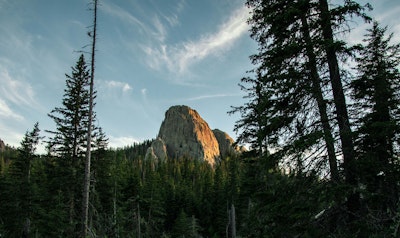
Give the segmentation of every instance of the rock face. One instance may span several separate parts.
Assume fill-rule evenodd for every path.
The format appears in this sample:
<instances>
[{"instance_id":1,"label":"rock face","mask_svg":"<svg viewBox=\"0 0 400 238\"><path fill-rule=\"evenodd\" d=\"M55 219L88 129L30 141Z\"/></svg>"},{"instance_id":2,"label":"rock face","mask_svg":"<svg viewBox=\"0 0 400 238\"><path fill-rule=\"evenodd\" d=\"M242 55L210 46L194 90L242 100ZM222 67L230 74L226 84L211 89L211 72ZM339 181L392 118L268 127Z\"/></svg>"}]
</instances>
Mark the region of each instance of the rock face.
<instances>
[{"instance_id":1,"label":"rock face","mask_svg":"<svg viewBox=\"0 0 400 238\"><path fill-rule=\"evenodd\" d=\"M150 157L160 159L166 159L167 157L167 149L165 144L163 140L159 137L157 139L152 142L151 147L149 147L146 153L146 157Z\"/></svg>"},{"instance_id":2,"label":"rock face","mask_svg":"<svg viewBox=\"0 0 400 238\"><path fill-rule=\"evenodd\" d=\"M236 148L233 147L234 141L228 134L218 129L214 129L213 132L218 142L221 155L227 155L236 154L237 152Z\"/></svg>"},{"instance_id":3,"label":"rock face","mask_svg":"<svg viewBox=\"0 0 400 238\"><path fill-rule=\"evenodd\" d=\"M233 138L230 137L227 133L222 131L218 129L214 129L213 132L219 144L219 146L220 152L222 156L235 155L239 154L243 152L247 151L247 150L244 146L234 145L235 142Z\"/></svg>"},{"instance_id":4,"label":"rock face","mask_svg":"<svg viewBox=\"0 0 400 238\"><path fill-rule=\"evenodd\" d=\"M148 149L146 154L146 158L160 159L185 157L199 159L207 162L212 166L214 166L217 160L222 156L240 153L241 147L233 147L234 141L228 134L220 130L216 129L212 131L206 121L204 121L196 111L187 106L172 106L165 114L165 118L161 125L158 136L156 139Z\"/></svg>"},{"instance_id":5,"label":"rock face","mask_svg":"<svg viewBox=\"0 0 400 238\"><path fill-rule=\"evenodd\" d=\"M215 160L220 156L219 146L217 140L208 125L200 116L196 111L186 106L173 106L167 110L164 121L163 121L159 131L158 137L146 153L146 157L150 156L154 158L162 159L166 157L175 158L183 157L196 158L206 161L212 166L215 164Z\"/></svg>"}]
</instances>

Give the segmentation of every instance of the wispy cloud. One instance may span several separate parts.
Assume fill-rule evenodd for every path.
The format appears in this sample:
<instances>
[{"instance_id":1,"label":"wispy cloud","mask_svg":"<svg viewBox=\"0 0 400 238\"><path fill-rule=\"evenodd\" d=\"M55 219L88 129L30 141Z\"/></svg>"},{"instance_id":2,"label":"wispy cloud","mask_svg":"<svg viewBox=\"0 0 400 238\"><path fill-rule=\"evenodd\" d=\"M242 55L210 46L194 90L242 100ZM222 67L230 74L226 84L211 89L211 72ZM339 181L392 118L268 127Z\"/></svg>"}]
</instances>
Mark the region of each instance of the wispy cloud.
<instances>
[{"instance_id":1,"label":"wispy cloud","mask_svg":"<svg viewBox=\"0 0 400 238\"><path fill-rule=\"evenodd\" d=\"M383 22L383 23L388 26L388 32L386 33L399 32L400 30L400 22L399 22L397 17L400 15L400 6L396 6L394 7L389 9L382 14L376 17L379 22ZM399 42L400 40L400 34L394 34L393 37L393 42Z\"/></svg>"},{"instance_id":2,"label":"wispy cloud","mask_svg":"<svg viewBox=\"0 0 400 238\"><path fill-rule=\"evenodd\" d=\"M150 67L157 70L161 70L165 67L171 72L182 74L187 73L190 66L198 62L211 55L217 55L229 49L235 41L248 31L248 26L246 22L249 16L249 12L247 7L243 6L232 13L232 14L228 20L219 26L217 31L213 33L203 35L197 41L188 41L173 45L160 44L158 47L154 47L147 45L143 45L142 48L148 58L147 62Z\"/></svg>"},{"instance_id":3,"label":"wispy cloud","mask_svg":"<svg viewBox=\"0 0 400 238\"><path fill-rule=\"evenodd\" d=\"M122 22L134 26L133 29L137 29L139 33L143 35L148 38L154 39L161 42L165 40L167 33L165 27L161 21L158 15L147 16L144 18L140 18L134 15L130 12L116 5L109 2L104 2L106 3L102 3L102 8L104 12L111 16L118 18Z\"/></svg>"},{"instance_id":4,"label":"wispy cloud","mask_svg":"<svg viewBox=\"0 0 400 238\"><path fill-rule=\"evenodd\" d=\"M374 10L370 13L374 20L378 21L382 27L388 26L387 34L394 32L400 32L400 23L397 19L397 16L400 15L400 6L387 7L390 1L385 1L383 0L373 4L373 7L379 9L379 14L375 14ZM370 29L372 26L372 24L366 23L360 20L355 22L356 24L352 27L354 27L349 34L344 37L351 44L360 44L365 37L365 34L367 34L367 29ZM400 41L400 34L394 34L392 39L392 43Z\"/></svg>"},{"instance_id":5,"label":"wispy cloud","mask_svg":"<svg viewBox=\"0 0 400 238\"><path fill-rule=\"evenodd\" d=\"M169 16L163 15L161 16L168 22L170 26L175 26L179 25L180 22L179 21L178 15L176 14L174 14Z\"/></svg>"},{"instance_id":6,"label":"wispy cloud","mask_svg":"<svg viewBox=\"0 0 400 238\"><path fill-rule=\"evenodd\" d=\"M4 140L5 143L12 146L17 147L19 146L24 134L16 132L12 129L7 127L2 126L1 128L0 126L0 133L1 137L0 139Z\"/></svg>"},{"instance_id":7,"label":"wispy cloud","mask_svg":"<svg viewBox=\"0 0 400 238\"><path fill-rule=\"evenodd\" d=\"M153 32L154 36L154 38L160 41L160 42L164 42L167 36L167 32L165 27L160 20L160 18L156 15L153 19L153 24L156 30Z\"/></svg>"},{"instance_id":8,"label":"wispy cloud","mask_svg":"<svg viewBox=\"0 0 400 238\"><path fill-rule=\"evenodd\" d=\"M2 117L9 118L17 120L23 120L23 117L20 115L12 111L5 101L1 99L0 100L0 117Z\"/></svg>"},{"instance_id":9,"label":"wispy cloud","mask_svg":"<svg viewBox=\"0 0 400 238\"><path fill-rule=\"evenodd\" d=\"M185 8L186 3L185 0L181 0L180 3L179 1L175 7L174 12L170 13L170 15L161 14L163 18L167 21L169 25L173 27L179 25L180 23L179 19L179 15Z\"/></svg>"},{"instance_id":10,"label":"wispy cloud","mask_svg":"<svg viewBox=\"0 0 400 238\"><path fill-rule=\"evenodd\" d=\"M379 15L375 18L379 21L385 21L392 20L397 22L399 22L394 19L396 19L395 16L397 16L400 11L400 6L398 6L388 9L387 10L382 12L383 13Z\"/></svg>"},{"instance_id":11,"label":"wispy cloud","mask_svg":"<svg viewBox=\"0 0 400 238\"><path fill-rule=\"evenodd\" d=\"M20 80L13 79L6 68L0 67L0 92L4 100L9 101L17 105L30 105L28 106L36 105L35 95L34 91L31 86L27 83Z\"/></svg>"},{"instance_id":12,"label":"wispy cloud","mask_svg":"<svg viewBox=\"0 0 400 238\"><path fill-rule=\"evenodd\" d=\"M133 24L138 26L142 29L146 29L146 27L144 23L134 16L124 9L118 6L108 2L103 2L102 5L101 9L108 14L118 18L123 22L130 23L128 24Z\"/></svg>"},{"instance_id":13,"label":"wispy cloud","mask_svg":"<svg viewBox=\"0 0 400 238\"><path fill-rule=\"evenodd\" d=\"M126 137L124 136L118 137L110 136L109 139L109 146L113 148L123 147L125 146L134 145L132 144L137 143L140 141L135 138L127 136Z\"/></svg>"},{"instance_id":14,"label":"wispy cloud","mask_svg":"<svg viewBox=\"0 0 400 238\"><path fill-rule=\"evenodd\" d=\"M122 90L124 93L128 91L132 90L132 88L129 84L125 82L115 81L106 81L104 82L107 88L114 89Z\"/></svg>"}]
</instances>

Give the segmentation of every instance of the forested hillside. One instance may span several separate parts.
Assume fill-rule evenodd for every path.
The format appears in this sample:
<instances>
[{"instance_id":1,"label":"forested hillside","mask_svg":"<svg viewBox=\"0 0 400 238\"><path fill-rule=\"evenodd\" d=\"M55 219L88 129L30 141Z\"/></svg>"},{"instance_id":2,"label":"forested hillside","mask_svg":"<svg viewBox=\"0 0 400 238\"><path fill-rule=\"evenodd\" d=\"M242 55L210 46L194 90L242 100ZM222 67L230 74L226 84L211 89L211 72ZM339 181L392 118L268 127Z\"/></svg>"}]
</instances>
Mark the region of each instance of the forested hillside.
<instances>
[{"instance_id":1,"label":"forested hillside","mask_svg":"<svg viewBox=\"0 0 400 238\"><path fill-rule=\"evenodd\" d=\"M231 217L230 212L234 206L237 233L244 237L257 237L302 234L324 234L315 216L328 206L330 196L325 189L328 181L322 181L312 174L300 176L283 174L262 169L264 165L260 164L253 159L234 157L226 157L213 169L208 163L186 158L174 159L161 162L148 160L144 160L144 153L137 153L150 145L146 142L121 149L99 151L93 155L93 177L90 202L90 226L93 237L223 237L230 232ZM83 179L84 171L83 160L74 167L67 161L49 156L33 156L28 160L23 159L22 151L13 150L1 153L1 174L0 187L2 194L0 201L1 226L0 231L3 237L20 237L28 233L33 237L79 237ZM263 199L263 208L256 207L258 199Z\"/></svg>"},{"instance_id":2,"label":"forested hillside","mask_svg":"<svg viewBox=\"0 0 400 238\"><path fill-rule=\"evenodd\" d=\"M234 126L238 136L237 143L249 145L249 151L228 154L215 159L215 164L184 156L159 158L145 157L153 139L121 148L109 149L107 135L96 120L95 106L96 92L93 88L95 31L90 32L93 42L91 66L81 54L70 74L66 74L66 84L61 106L55 108L48 115L56 125L55 131L45 131L52 136L43 137L38 122L26 133L18 148L0 146L0 237L240 237L400 237L400 177L399 154L400 118L400 44L392 41L392 34L368 15L371 5L361 5L355 1L304 0L284 1L246 0L251 13L249 22L251 37L258 43L258 52L249 57L254 66L241 81L240 87L246 93L244 105L234 105L229 113L239 114L240 118ZM351 46L344 36L350 32L352 21L363 21L370 25L361 44ZM38 155L35 151L40 142L47 146L46 154ZM179 132L179 126L172 129Z\"/></svg>"}]
</instances>

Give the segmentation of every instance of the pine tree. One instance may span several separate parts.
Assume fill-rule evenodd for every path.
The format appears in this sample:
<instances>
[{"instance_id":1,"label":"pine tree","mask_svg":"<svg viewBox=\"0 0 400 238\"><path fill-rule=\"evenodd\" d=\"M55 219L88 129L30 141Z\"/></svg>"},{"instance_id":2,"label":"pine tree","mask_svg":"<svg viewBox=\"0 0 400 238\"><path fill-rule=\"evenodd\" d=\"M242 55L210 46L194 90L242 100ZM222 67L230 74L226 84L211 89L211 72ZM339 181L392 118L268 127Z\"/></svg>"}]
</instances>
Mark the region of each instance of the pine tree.
<instances>
[{"instance_id":1,"label":"pine tree","mask_svg":"<svg viewBox=\"0 0 400 238\"><path fill-rule=\"evenodd\" d=\"M66 207L64 212L68 214L68 225L67 232L75 236L79 233L79 211L76 203L82 200L80 193L83 182L83 158L86 146L88 117L89 91L88 93L89 74L83 53L79 58L76 64L72 69L71 75L66 74L66 87L62 102L62 107L57 107L50 112L48 116L53 119L56 124L56 131L46 131L53 135L48 142L49 153L58 158L57 164L57 168L60 169L58 176L54 177L54 182L60 185L60 190L62 191L59 195L61 198L66 200L64 206Z\"/></svg>"},{"instance_id":2,"label":"pine tree","mask_svg":"<svg viewBox=\"0 0 400 238\"><path fill-rule=\"evenodd\" d=\"M36 122L32 131L27 131L22 139L20 148L18 148L18 154L16 158L14 158L9 170L9 176L5 177L1 184L2 189L1 193L2 195L0 212L2 215L3 222L5 223L6 233L8 237L29 237L31 232L31 222L33 209L32 207L33 193L32 195L31 173L32 161L36 158L35 151L41 138L39 135L39 124Z\"/></svg>"},{"instance_id":3,"label":"pine tree","mask_svg":"<svg viewBox=\"0 0 400 238\"><path fill-rule=\"evenodd\" d=\"M326 54L326 58L329 70L329 75L335 107L337 123L339 128L339 132L343 156L345 177L346 181L350 186L355 187L357 186L355 157L353 140L352 135L352 131L350 125L347 107L340 71L338 60L338 54L344 42L336 41L334 37L333 26L338 22L332 22L332 19L345 19L345 14L354 11L360 11L361 7L353 1L346 1L344 7L340 6L340 11L336 11L337 15L332 15L327 0L319 0L318 8L319 12L319 18L323 43L322 45ZM349 200L348 207L351 214L354 214L359 209L358 198L356 194L351 194Z\"/></svg>"},{"instance_id":4,"label":"pine tree","mask_svg":"<svg viewBox=\"0 0 400 238\"><path fill-rule=\"evenodd\" d=\"M61 173L63 177L57 176L58 182L65 184L62 188L64 198L68 198L68 210L70 227L68 232L76 235L83 230L79 225L81 224L82 213L79 205L82 201L82 194L84 182L84 154L90 144L90 150L95 149L95 145L104 146L105 141L104 134L99 127L93 126L94 123L89 124L91 116L89 112L90 96L90 75L83 53L79 58L76 64L72 69L71 75L66 74L66 87L62 102L62 107L57 107L48 114L50 118L52 118L56 124L56 131L48 131L52 136L48 142L49 154L58 157L57 163L62 169ZM90 139L88 144L88 133L91 134ZM95 118L94 111L92 117ZM87 129L90 125L91 130Z\"/></svg>"},{"instance_id":5,"label":"pine tree","mask_svg":"<svg viewBox=\"0 0 400 238\"><path fill-rule=\"evenodd\" d=\"M85 60L83 53L79 58L76 64L72 69L72 74L70 75L66 74L66 87L62 102L62 107L57 107L51 111L48 115L56 124L56 130L54 131L46 130L54 136L50 138L49 145L50 152L60 156L66 159L76 161L84 155L86 146L86 142L89 107L89 93L88 88L90 75Z\"/></svg>"},{"instance_id":6,"label":"pine tree","mask_svg":"<svg viewBox=\"0 0 400 238\"><path fill-rule=\"evenodd\" d=\"M23 214L21 214L21 219L24 219L24 228L22 233L22 237L30 237L32 210L32 195L31 173L32 161L35 157L35 152L41 138L39 134L40 130L39 128L39 124L40 123L36 122L32 131L26 133L21 143L21 147L19 150L19 158L21 165L22 173L23 177L20 178L22 183L20 188L22 192L20 199L21 199L21 209Z\"/></svg>"},{"instance_id":7,"label":"pine tree","mask_svg":"<svg viewBox=\"0 0 400 238\"><path fill-rule=\"evenodd\" d=\"M252 63L258 67L252 71L255 75L257 79L245 78L241 82L253 84L249 89L243 88L249 91L249 98L254 99L243 107L237 108L233 111L238 111L242 113L242 118L236 125L236 130L243 129L244 136L238 139L243 139L248 141L247 137L254 138L252 147L258 150L257 154L262 155L269 147L284 148L279 152L288 151L289 140L294 141L296 136L291 131L296 120L296 115L300 115L299 109L304 108L304 99L306 95L303 89L307 89L307 85L302 83L296 60L292 60L293 64L287 59L285 53L296 54L295 49L289 47L294 46L292 39L285 39L291 33L288 28L291 23L285 20L287 16L285 9L281 9L281 3L272 2L248 1L246 4L253 8L253 14L250 20L251 27L251 37L257 41L259 45L259 53L251 56ZM271 166L275 167L279 161L274 161L272 156L268 156L271 161ZM285 135L286 141L281 135ZM279 24L279 31L276 30Z\"/></svg>"},{"instance_id":8,"label":"pine tree","mask_svg":"<svg viewBox=\"0 0 400 238\"><path fill-rule=\"evenodd\" d=\"M396 185L398 178L397 157L398 159L398 139L400 130L399 117L399 111L400 99L399 95L400 85L400 73L398 67L400 64L400 44L390 44L392 34L385 38L387 27L381 28L378 23L374 22L372 27L365 36L365 45L359 45L359 54L356 59L357 65L356 69L358 72L356 79L351 82L351 87L353 91L353 98L356 102L356 108L363 116L358 118L357 142L357 151L359 155L361 179L371 193L379 196L375 199L382 201L376 204L385 213L387 209L395 210L398 199Z\"/></svg>"},{"instance_id":9,"label":"pine tree","mask_svg":"<svg viewBox=\"0 0 400 238\"><path fill-rule=\"evenodd\" d=\"M264 155L269 162L268 169L275 169L284 162L287 167L296 164L296 169L300 175L306 167L319 171L326 171L321 165L329 164L333 185L341 182L340 173L337 163L337 155L343 155L344 180L348 190L335 198L336 204L341 207L342 198L347 200L347 215L352 222L360 211L359 195L356 191L357 185L357 170L354 150L353 135L349 119L342 74L344 70L339 67L339 57L343 57L351 51L345 42L340 40L336 32L346 30L350 17L359 16L366 20L370 19L363 13L366 8L353 1L347 0L340 4L329 5L327 0L284 0L274 1L248 0L246 4L252 8L252 16L249 20L251 27L251 37L259 44L258 53L251 56L252 63L257 67L251 71L255 78L243 78L242 82L249 83L251 87L245 88L251 101L240 108L233 108L242 114L242 119L237 122L235 129L243 129L245 137L250 136L258 147L265 140L263 148L273 148L273 153ZM340 143L335 144L337 138ZM339 135L336 139L334 135Z\"/></svg>"},{"instance_id":10,"label":"pine tree","mask_svg":"<svg viewBox=\"0 0 400 238\"><path fill-rule=\"evenodd\" d=\"M268 2L255 0L246 2L253 10L253 14L249 22L251 26L251 36L259 43L259 53L251 56L252 63L258 67L252 71L255 75L255 79L245 78L241 82L252 84L249 88L241 87L249 93L250 102L241 107L234 108L233 112L237 111L242 114L242 119L237 122L234 129L243 131L239 138L245 142L252 142L253 147L266 151L268 146L279 152L270 157L272 167L276 166L280 158L285 157L297 162L298 169L302 170L304 162L309 163L308 154L313 153L313 159L327 155L332 179L337 182L339 178L333 136L326 95L323 87L324 83L321 78L319 68L322 63L320 55L315 54L322 51L316 47L318 39L318 33L314 28L317 20L314 15L316 3L308 0L292 1L270 1ZM253 142L248 138L254 138Z\"/></svg>"},{"instance_id":11,"label":"pine tree","mask_svg":"<svg viewBox=\"0 0 400 238\"><path fill-rule=\"evenodd\" d=\"M183 209L181 209L176 219L173 227L172 232L173 237L182 238L193 238L202 237L197 233L200 229L197 220L194 216L189 217L185 212Z\"/></svg>"}]
</instances>

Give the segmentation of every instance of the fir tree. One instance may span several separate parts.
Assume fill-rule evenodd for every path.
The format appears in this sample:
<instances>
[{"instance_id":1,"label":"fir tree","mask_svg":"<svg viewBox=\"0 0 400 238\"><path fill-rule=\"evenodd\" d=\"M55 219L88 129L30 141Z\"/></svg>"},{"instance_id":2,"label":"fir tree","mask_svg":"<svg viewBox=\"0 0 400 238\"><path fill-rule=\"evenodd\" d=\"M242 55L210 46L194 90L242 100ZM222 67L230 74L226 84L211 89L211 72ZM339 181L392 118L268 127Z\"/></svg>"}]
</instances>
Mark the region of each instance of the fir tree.
<instances>
[{"instance_id":1,"label":"fir tree","mask_svg":"<svg viewBox=\"0 0 400 238\"><path fill-rule=\"evenodd\" d=\"M29 237L31 232L31 225L33 209L32 207L33 193L32 195L31 172L32 162L36 156L34 153L41 138L39 135L39 124L36 122L32 131L27 131L21 142L21 146L18 149L18 154L16 158L14 158L9 170L9 174L0 185L2 189L1 203L5 205L0 207L0 212L4 220L0 222L5 222L6 234L10 237Z\"/></svg>"},{"instance_id":2,"label":"fir tree","mask_svg":"<svg viewBox=\"0 0 400 238\"><path fill-rule=\"evenodd\" d=\"M56 124L56 131L46 130L54 136L50 138L49 145L50 152L54 153L70 160L76 161L84 155L86 146L86 142L89 106L89 93L88 88L90 75L83 54L82 54L76 64L72 69L72 74L70 75L66 74L66 87L62 102L62 107L57 107L51 111L48 115Z\"/></svg>"},{"instance_id":3,"label":"fir tree","mask_svg":"<svg viewBox=\"0 0 400 238\"><path fill-rule=\"evenodd\" d=\"M103 147L106 146L106 139L99 127L94 127L94 123L90 124L89 123L91 117L89 112L90 96L90 74L83 55L81 54L76 64L72 69L71 75L66 74L66 87L62 102L62 107L57 107L48 114L50 118L52 118L56 124L56 131L48 131L52 136L48 142L49 153L60 159L57 162L61 169L60 175L56 177L58 183L65 185L60 189L63 191L63 198L68 198L68 204L66 207L68 210L70 225L67 232L77 235L82 232L81 222L82 214L79 204L82 202L82 194L84 182L84 156L89 144L94 150L96 145ZM88 136L89 130L91 134L90 143L88 144ZM91 125L91 131L87 128ZM92 117L95 118L94 112Z\"/></svg>"},{"instance_id":4,"label":"fir tree","mask_svg":"<svg viewBox=\"0 0 400 238\"><path fill-rule=\"evenodd\" d=\"M346 195L348 214L352 220L360 210L359 195L354 191L357 186L357 170L354 150L353 137L348 114L342 75L343 70L339 66L339 57L349 53L349 48L344 41L340 40L336 34L339 30L343 32L349 21L349 17L360 16L366 20L370 19L363 13L366 8L353 1L345 1L341 4L331 5L325 0L268 1L256 0L248 0L246 4L252 8L252 16L249 20L251 27L251 37L259 44L258 53L251 56L252 63L257 67L250 72L254 74L255 79L245 78L241 81L251 85L247 90L251 101L235 110L242 113L242 118L236 125L236 130L243 129L245 136L252 136L258 147L263 140L268 148L273 148L274 153L265 156L269 164L266 169L277 169L277 165L287 162L284 166L292 166L296 163L296 169L300 175L308 167L320 172L326 171L321 165L329 164L332 181L336 184L340 183L340 173L337 163L337 154L343 154L343 167L348 193L343 193L335 199L337 205L341 206L341 197ZM339 135L340 146L335 140L334 135Z\"/></svg>"},{"instance_id":5,"label":"fir tree","mask_svg":"<svg viewBox=\"0 0 400 238\"><path fill-rule=\"evenodd\" d=\"M327 155L332 179L338 183L339 178L335 150L331 117L329 111L327 87L321 76L323 72L319 70L324 63L322 49L320 44L322 36L317 27L318 19L314 16L319 3L307 0L293 1L247 1L247 5L253 8L253 14L249 22L251 26L251 37L259 43L259 53L251 56L252 63L258 67L252 71L256 78L244 78L241 82L252 84L249 88L241 87L249 93L250 102L241 107L234 108L233 112L237 111L242 114L242 119L237 122L234 129L243 131L239 139L245 142L250 142L260 151L266 151L268 146L276 151L275 156L269 156L272 167L277 165L279 158L286 157L297 162L298 169L302 170L304 162L310 163L308 155L312 153L314 159ZM254 138L253 142L247 138Z\"/></svg>"},{"instance_id":6,"label":"fir tree","mask_svg":"<svg viewBox=\"0 0 400 238\"><path fill-rule=\"evenodd\" d=\"M400 100L399 96L400 84L400 74L398 68L400 64L400 44L389 44L392 38L392 34L385 38L387 28L380 27L378 23L374 22L372 27L365 36L365 45L359 45L359 56L356 58L358 75L351 83L351 87L353 91L353 97L356 102L355 106L362 116L356 122L358 127L357 134L357 151L359 155L361 179L371 193L377 195L376 199L382 201L374 205L380 204L380 209L385 213L387 209L395 210L398 199L396 185L398 178L397 157L398 159L398 138L400 130L399 123L399 110Z\"/></svg>"}]
</instances>

